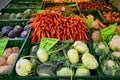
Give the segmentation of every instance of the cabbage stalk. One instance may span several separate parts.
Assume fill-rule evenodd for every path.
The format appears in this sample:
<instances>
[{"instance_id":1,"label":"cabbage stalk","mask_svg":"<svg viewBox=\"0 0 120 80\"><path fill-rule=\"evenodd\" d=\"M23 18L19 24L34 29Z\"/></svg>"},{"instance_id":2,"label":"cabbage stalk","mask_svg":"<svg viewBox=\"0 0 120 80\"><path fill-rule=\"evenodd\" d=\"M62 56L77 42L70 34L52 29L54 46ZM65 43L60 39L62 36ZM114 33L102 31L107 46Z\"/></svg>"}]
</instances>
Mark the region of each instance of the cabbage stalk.
<instances>
[{"instance_id":1,"label":"cabbage stalk","mask_svg":"<svg viewBox=\"0 0 120 80\"><path fill-rule=\"evenodd\" d=\"M87 68L92 70L97 68L98 67L98 63L95 58L94 56L87 52L88 53L84 53L82 56L82 61L85 67L87 67Z\"/></svg>"},{"instance_id":2,"label":"cabbage stalk","mask_svg":"<svg viewBox=\"0 0 120 80\"><path fill-rule=\"evenodd\" d=\"M21 59L18 60L16 64L16 73L20 76L26 76L30 73L32 68L32 64L29 60L21 58Z\"/></svg>"},{"instance_id":3,"label":"cabbage stalk","mask_svg":"<svg viewBox=\"0 0 120 80\"><path fill-rule=\"evenodd\" d=\"M75 41L73 45L76 50L78 50L78 52L82 54L86 52L89 52L89 49L85 43L81 41Z\"/></svg>"}]
</instances>

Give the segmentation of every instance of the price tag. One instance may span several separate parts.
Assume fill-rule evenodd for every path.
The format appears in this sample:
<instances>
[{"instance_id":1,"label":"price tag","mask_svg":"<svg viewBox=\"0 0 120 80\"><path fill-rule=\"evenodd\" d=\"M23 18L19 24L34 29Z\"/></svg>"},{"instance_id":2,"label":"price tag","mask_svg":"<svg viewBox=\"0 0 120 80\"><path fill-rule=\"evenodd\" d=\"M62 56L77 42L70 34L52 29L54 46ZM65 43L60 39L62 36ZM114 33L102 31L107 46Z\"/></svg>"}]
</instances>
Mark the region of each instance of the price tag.
<instances>
[{"instance_id":1,"label":"price tag","mask_svg":"<svg viewBox=\"0 0 120 80\"><path fill-rule=\"evenodd\" d=\"M47 38L43 37L41 40L40 44L40 48L46 50L47 51L53 47L59 40L60 39L51 38Z\"/></svg>"},{"instance_id":2,"label":"price tag","mask_svg":"<svg viewBox=\"0 0 120 80\"><path fill-rule=\"evenodd\" d=\"M75 4L70 4L67 6L72 7L73 7L77 5L78 4L73 3Z\"/></svg>"},{"instance_id":3,"label":"price tag","mask_svg":"<svg viewBox=\"0 0 120 80\"><path fill-rule=\"evenodd\" d=\"M1 39L0 42L0 57L1 57L6 46L9 39L10 38L3 38L5 39Z\"/></svg>"},{"instance_id":4,"label":"price tag","mask_svg":"<svg viewBox=\"0 0 120 80\"><path fill-rule=\"evenodd\" d=\"M44 10L37 10L37 13L44 13Z\"/></svg>"},{"instance_id":5,"label":"price tag","mask_svg":"<svg viewBox=\"0 0 120 80\"><path fill-rule=\"evenodd\" d=\"M89 28L93 28L92 27L93 20L91 19L86 19L87 24Z\"/></svg>"},{"instance_id":6,"label":"price tag","mask_svg":"<svg viewBox=\"0 0 120 80\"><path fill-rule=\"evenodd\" d=\"M103 41L106 41L108 43L113 35L114 35L116 26L117 26L117 23L114 24L108 27L101 30L102 37Z\"/></svg>"}]
</instances>

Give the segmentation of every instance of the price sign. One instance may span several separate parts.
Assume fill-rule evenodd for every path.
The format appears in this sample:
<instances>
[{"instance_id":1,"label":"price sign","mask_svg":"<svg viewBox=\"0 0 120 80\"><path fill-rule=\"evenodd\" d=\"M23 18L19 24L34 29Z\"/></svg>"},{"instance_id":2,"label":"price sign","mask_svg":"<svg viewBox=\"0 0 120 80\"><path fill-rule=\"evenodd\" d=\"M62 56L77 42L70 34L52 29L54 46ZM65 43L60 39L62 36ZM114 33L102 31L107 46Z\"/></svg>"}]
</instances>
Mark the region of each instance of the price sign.
<instances>
[{"instance_id":1,"label":"price sign","mask_svg":"<svg viewBox=\"0 0 120 80\"><path fill-rule=\"evenodd\" d=\"M86 19L86 20L88 27L92 28L92 26L93 20L91 19Z\"/></svg>"},{"instance_id":2,"label":"price sign","mask_svg":"<svg viewBox=\"0 0 120 80\"><path fill-rule=\"evenodd\" d=\"M43 37L41 40L40 44L40 48L46 50L47 51L53 47L59 40L60 39L51 38L47 38Z\"/></svg>"},{"instance_id":3,"label":"price sign","mask_svg":"<svg viewBox=\"0 0 120 80\"><path fill-rule=\"evenodd\" d=\"M101 30L102 37L103 41L106 41L108 43L113 35L114 35L116 26L117 26L117 23L114 24L108 27Z\"/></svg>"},{"instance_id":4,"label":"price sign","mask_svg":"<svg viewBox=\"0 0 120 80\"><path fill-rule=\"evenodd\" d=\"M9 39L10 38L3 38L5 39L1 39L0 42L0 57L1 57L6 46Z\"/></svg>"}]
</instances>

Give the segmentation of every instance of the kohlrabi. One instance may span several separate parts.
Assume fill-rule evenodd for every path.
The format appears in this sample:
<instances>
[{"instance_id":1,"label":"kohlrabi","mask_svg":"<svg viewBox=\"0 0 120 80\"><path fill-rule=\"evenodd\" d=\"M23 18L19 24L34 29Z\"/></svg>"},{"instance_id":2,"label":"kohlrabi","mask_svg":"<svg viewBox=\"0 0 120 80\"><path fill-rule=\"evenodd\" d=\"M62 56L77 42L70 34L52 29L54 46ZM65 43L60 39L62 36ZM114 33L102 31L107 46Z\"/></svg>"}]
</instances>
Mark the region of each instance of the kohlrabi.
<instances>
[{"instance_id":1,"label":"kohlrabi","mask_svg":"<svg viewBox=\"0 0 120 80\"><path fill-rule=\"evenodd\" d=\"M16 73L20 76L26 76L30 74L32 68L32 64L29 60L21 58L21 59L18 60L16 64Z\"/></svg>"},{"instance_id":2,"label":"kohlrabi","mask_svg":"<svg viewBox=\"0 0 120 80\"><path fill-rule=\"evenodd\" d=\"M89 49L85 43L86 42L80 41L75 41L73 45L76 50L78 50L78 52L82 54L86 52L89 52Z\"/></svg>"},{"instance_id":3,"label":"kohlrabi","mask_svg":"<svg viewBox=\"0 0 120 80\"><path fill-rule=\"evenodd\" d=\"M37 54L37 56L41 63L42 62L43 63L48 61L48 57L49 57L48 53L44 50L42 49L38 49Z\"/></svg>"},{"instance_id":4,"label":"kohlrabi","mask_svg":"<svg viewBox=\"0 0 120 80\"><path fill-rule=\"evenodd\" d=\"M79 67L78 67L76 71L75 76L90 76L90 72L89 69L85 68L87 67L81 66Z\"/></svg>"},{"instance_id":5,"label":"kohlrabi","mask_svg":"<svg viewBox=\"0 0 120 80\"><path fill-rule=\"evenodd\" d=\"M67 55L71 63L77 63L79 60L79 55L77 50L75 49L70 49L67 53Z\"/></svg>"},{"instance_id":6,"label":"kohlrabi","mask_svg":"<svg viewBox=\"0 0 120 80\"><path fill-rule=\"evenodd\" d=\"M89 69L96 69L98 67L98 63L94 56L87 52L82 55L82 59L83 65Z\"/></svg>"},{"instance_id":7,"label":"kohlrabi","mask_svg":"<svg viewBox=\"0 0 120 80\"><path fill-rule=\"evenodd\" d=\"M67 67L65 67L61 68L58 72L57 70L57 76L70 76L74 74L74 72L72 71L73 70Z\"/></svg>"}]
</instances>

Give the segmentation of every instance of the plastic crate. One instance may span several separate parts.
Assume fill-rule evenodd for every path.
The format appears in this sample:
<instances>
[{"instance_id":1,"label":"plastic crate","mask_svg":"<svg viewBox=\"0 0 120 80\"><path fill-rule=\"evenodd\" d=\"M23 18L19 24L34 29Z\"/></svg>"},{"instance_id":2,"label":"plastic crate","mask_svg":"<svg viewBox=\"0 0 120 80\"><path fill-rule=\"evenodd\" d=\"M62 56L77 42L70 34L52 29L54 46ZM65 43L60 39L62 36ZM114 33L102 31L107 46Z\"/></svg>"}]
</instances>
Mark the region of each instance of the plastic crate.
<instances>
[{"instance_id":1,"label":"plastic crate","mask_svg":"<svg viewBox=\"0 0 120 80\"><path fill-rule=\"evenodd\" d=\"M116 76L108 75L104 75L104 74L101 67L99 66L99 72L101 76L101 80L120 80L120 76ZM94 56L96 57L97 61L99 61L99 56L97 56L96 52L95 54L95 49L93 48L93 44L92 40L89 44L89 46ZM109 23L104 23L105 25L109 25ZM100 66L102 64L99 63Z\"/></svg>"},{"instance_id":2,"label":"plastic crate","mask_svg":"<svg viewBox=\"0 0 120 80\"><path fill-rule=\"evenodd\" d=\"M100 15L98 11L89 11L83 10L82 9L81 14L85 14L83 15L88 16L89 14L93 15L95 19L98 19L102 22L104 22L104 20L102 16Z\"/></svg>"},{"instance_id":3,"label":"plastic crate","mask_svg":"<svg viewBox=\"0 0 120 80\"><path fill-rule=\"evenodd\" d=\"M60 80L63 79L63 80L70 80L71 78L70 76L38 76L39 75L19 76L17 74L14 75L16 76L16 80ZM82 80L102 80L102 78L101 78L101 72L100 72L99 68L97 68L96 70L93 70L91 72L92 75L91 76L73 76L73 79L72 80L80 80L81 78ZM29 50L27 49L27 51L23 51L21 56L26 56L30 54L30 50L32 46L34 46L34 45L39 45L39 43L32 43L30 44L30 40L29 40L28 44L30 44L30 46L29 46ZM28 52L27 51L28 51Z\"/></svg>"},{"instance_id":4,"label":"plastic crate","mask_svg":"<svg viewBox=\"0 0 120 80\"><path fill-rule=\"evenodd\" d=\"M7 21L9 22L4 21L0 21L0 32L4 25L5 26L9 26L7 25L14 27L17 25L19 25L23 27L28 24L26 24L26 21ZM29 30L25 39L19 38L20 39L16 39L12 38L14 39L8 39L11 41L17 41L22 40L23 41L28 39L30 35L31 31L31 27L30 30Z\"/></svg>"},{"instance_id":5,"label":"plastic crate","mask_svg":"<svg viewBox=\"0 0 120 80\"><path fill-rule=\"evenodd\" d=\"M115 21L111 22L106 21L105 17L103 16L102 12L119 12L120 14L120 11L116 10L108 10L104 11L99 11L99 13L103 19L105 23L120 23L120 21L118 22Z\"/></svg>"},{"instance_id":6,"label":"plastic crate","mask_svg":"<svg viewBox=\"0 0 120 80\"><path fill-rule=\"evenodd\" d=\"M13 0L11 1L16 3L17 2L42 2L44 0Z\"/></svg>"},{"instance_id":7,"label":"plastic crate","mask_svg":"<svg viewBox=\"0 0 120 80\"><path fill-rule=\"evenodd\" d=\"M112 8L113 9L100 9L100 11L109 10L117 10L117 8L115 6L114 8L110 3L106 3L112 6L113 7ZM89 2L79 2L77 3L80 10L87 10L85 9L80 9L79 5L83 4L87 4ZM90 10L88 11L98 11L98 9L95 10L89 9L86 11ZM97 0L95 0L95 1L96 1ZM99 2L99 1L98 0L98 2ZM101 2L100 1L100 3L101 3Z\"/></svg>"},{"instance_id":8,"label":"plastic crate","mask_svg":"<svg viewBox=\"0 0 120 80\"><path fill-rule=\"evenodd\" d=\"M54 6L65 5L66 6L72 4L77 4L73 2L60 3L56 3L50 2L52 3L47 2L43 4L41 8L42 9L43 9ZM75 11L79 10L77 8L77 6L75 6L76 10L72 10ZM58 11L59 11L59 10L58 9Z\"/></svg>"},{"instance_id":9,"label":"plastic crate","mask_svg":"<svg viewBox=\"0 0 120 80\"><path fill-rule=\"evenodd\" d=\"M43 3L44 2L16 2L18 3L10 2L12 3L8 4L9 5L5 7L8 9L19 9L17 8L22 9L29 9L27 8L33 9L37 9L35 8L40 9Z\"/></svg>"},{"instance_id":10,"label":"plastic crate","mask_svg":"<svg viewBox=\"0 0 120 80\"><path fill-rule=\"evenodd\" d=\"M0 79L3 80L14 80L15 77L14 74L13 70L18 57L21 55L21 51L23 47L23 42L25 41L21 40L17 40L19 41L8 41L6 48L11 47L17 46L21 49L20 50L17 57L15 61L11 67L10 71L7 73L0 73Z\"/></svg>"},{"instance_id":11,"label":"plastic crate","mask_svg":"<svg viewBox=\"0 0 120 80\"><path fill-rule=\"evenodd\" d=\"M7 19L2 19L2 15L5 13L9 13L9 14L14 13L18 14L16 13L24 13L25 10L30 9L32 8L18 8L20 9L16 8L5 8L1 10L0 13L0 19L1 17L0 21L9 21L7 22L12 21L21 21L19 22L24 21L28 21L31 17L32 19L32 16L26 19L11 19L13 20ZM32 9L34 13L35 13L35 9ZM7 16L10 17L10 16L11 15Z\"/></svg>"}]
</instances>

